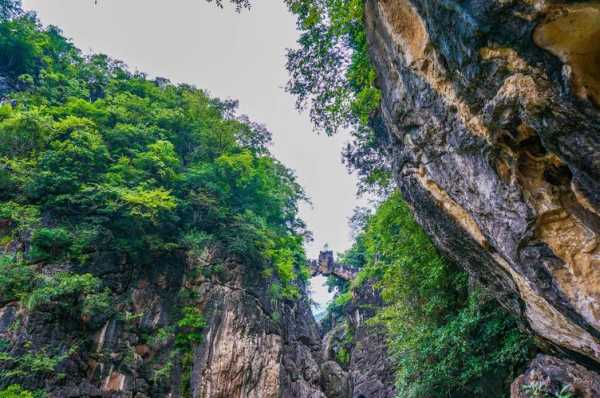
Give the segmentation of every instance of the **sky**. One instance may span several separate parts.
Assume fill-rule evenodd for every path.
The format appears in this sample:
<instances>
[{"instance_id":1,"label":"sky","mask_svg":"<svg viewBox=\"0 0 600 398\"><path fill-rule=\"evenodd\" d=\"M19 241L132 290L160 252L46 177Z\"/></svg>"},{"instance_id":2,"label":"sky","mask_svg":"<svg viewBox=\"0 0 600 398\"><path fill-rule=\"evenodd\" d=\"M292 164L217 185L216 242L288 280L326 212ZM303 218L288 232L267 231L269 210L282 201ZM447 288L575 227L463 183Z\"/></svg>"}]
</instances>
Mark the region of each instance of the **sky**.
<instances>
[{"instance_id":1,"label":"sky","mask_svg":"<svg viewBox=\"0 0 600 398\"><path fill-rule=\"evenodd\" d=\"M251 11L236 12L230 7L221 8L202 0L22 0L26 10L35 10L44 25L56 25L85 53L103 53L123 61L133 70L145 72L151 77L165 77L176 83L189 83L206 90L212 95L224 99L237 99L240 103L239 111L257 122L265 124L273 134L272 153L288 167L295 171L299 182L305 189L313 204L301 206L301 215L314 235L314 241L306 246L308 258L316 258L320 249L327 243L333 251L340 252L350 247L351 243L348 221L355 206L364 204L356 198L357 178L347 172L341 161L341 149L349 139L347 134L341 133L333 137L316 134L306 113L300 114L294 108L295 98L284 91L288 76L285 66L286 49L295 47L298 36L294 16L289 13L282 0L256 1ZM321 305L328 301L330 295L324 286L324 278L320 277L312 280L313 299Z\"/></svg>"}]
</instances>

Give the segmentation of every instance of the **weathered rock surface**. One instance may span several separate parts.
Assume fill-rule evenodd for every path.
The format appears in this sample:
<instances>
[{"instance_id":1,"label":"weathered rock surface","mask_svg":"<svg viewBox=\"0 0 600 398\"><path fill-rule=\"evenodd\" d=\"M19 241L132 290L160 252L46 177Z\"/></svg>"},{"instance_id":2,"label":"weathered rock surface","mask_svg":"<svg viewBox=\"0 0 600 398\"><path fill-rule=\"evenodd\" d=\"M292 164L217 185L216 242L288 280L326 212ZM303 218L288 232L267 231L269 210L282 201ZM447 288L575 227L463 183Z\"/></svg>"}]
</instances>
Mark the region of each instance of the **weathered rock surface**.
<instances>
[{"instance_id":1,"label":"weathered rock surface","mask_svg":"<svg viewBox=\"0 0 600 398\"><path fill-rule=\"evenodd\" d=\"M323 337L323 348L325 359L334 361L344 358L340 353L345 353L347 362L343 364L348 373L352 388L351 398L395 398L395 374L391 356L388 347L387 337L381 324L368 322L383 306L383 302L375 286L376 281L370 280L353 290L353 300L345 306L345 314L340 318L333 321L334 325Z\"/></svg>"},{"instance_id":2,"label":"weathered rock surface","mask_svg":"<svg viewBox=\"0 0 600 398\"><path fill-rule=\"evenodd\" d=\"M347 373L336 364L327 361L323 358L319 328L314 319L306 296L297 301L274 303L266 294L269 282L259 277L253 281L241 265L226 261L218 273L211 271L211 255L180 266L163 264L145 269L133 268L108 258L101 258L90 271L102 278L111 289L117 312L115 316L84 325L64 317L58 320L46 313L29 311L19 303L8 303L0 308L0 340L12 348L8 354L17 357L40 354L55 358L61 358L54 374L44 377L38 375L18 374L0 378L0 389L16 382L29 389L43 389L51 397L115 397L272 398L350 398L351 386ZM203 330L204 340L194 351L178 348L173 330L182 295L188 298L186 303L199 309L206 319L207 327ZM13 371L13 360L0 362L0 372Z\"/></svg>"},{"instance_id":3,"label":"weathered rock surface","mask_svg":"<svg viewBox=\"0 0 600 398\"><path fill-rule=\"evenodd\" d=\"M590 398L600 397L600 375L590 371L583 367L571 361L559 359L555 357L543 355L539 355L534 360L524 374L515 380L511 387L511 398L528 398L538 396L555 396L559 398L561 391L565 397L569 392L571 397Z\"/></svg>"},{"instance_id":4,"label":"weathered rock surface","mask_svg":"<svg viewBox=\"0 0 600 398\"><path fill-rule=\"evenodd\" d=\"M206 342L200 346L194 356L194 366L192 382L193 397L204 398L267 398L272 397L327 398L322 390L320 365L323 361L322 357L319 331L306 298L294 303L290 303L273 308L266 294L266 286L256 286L255 290L244 288L240 279L223 285L213 286L207 291L197 291L203 299L203 312L212 314L206 334Z\"/></svg>"},{"instance_id":5,"label":"weathered rock surface","mask_svg":"<svg viewBox=\"0 0 600 398\"><path fill-rule=\"evenodd\" d=\"M395 398L395 375L394 368L388 348L387 339L384 331L380 325L372 325L367 322L384 304L377 290L374 286L375 281L368 281L354 291L353 300L346 310L353 339L353 344L348 369L353 385L353 398Z\"/></svg>"},{"instance_id":6,"label":"weathered rock surface","mask_svg":"<svg viewBox=\"0 0 600 398\"><path fill-rule=\"evenodd\" d=\"M309 264L312 275L322 275L326 276L333 275L347 281L351 280L355 278L358 270L346 265L335 262L333 252L331 251L321 251L318 260L312 260Z\"/></svg>"},{"instance_id":7,"label":"weathered rock surface","mask_svg":"<svg viewBox=\"0 0 600 398\"><path fill-rule=\"evenodd\" d=\"M600 116L598 105L600 58L600 7L597 2L561 4L541 1L449 0L367 0L366 19L371 55L376 67L383 100L378 117L391 139L390 151L398 184L420 223L443 251L487 287L537 335L563 353L596 367L600 362Z\"/></svg>"},{"instance_id":8,"label":"weathered rock surface","mask_svg":"<svg viewBox=\"0 0 600 398\"><path fill-rule=\"evenodd\" d=\"M328 398L350 398L352 389L348 375L340 366L336 361L326 361L321 366L321 384L325 393Z\"/></svg>"}]
</instances>

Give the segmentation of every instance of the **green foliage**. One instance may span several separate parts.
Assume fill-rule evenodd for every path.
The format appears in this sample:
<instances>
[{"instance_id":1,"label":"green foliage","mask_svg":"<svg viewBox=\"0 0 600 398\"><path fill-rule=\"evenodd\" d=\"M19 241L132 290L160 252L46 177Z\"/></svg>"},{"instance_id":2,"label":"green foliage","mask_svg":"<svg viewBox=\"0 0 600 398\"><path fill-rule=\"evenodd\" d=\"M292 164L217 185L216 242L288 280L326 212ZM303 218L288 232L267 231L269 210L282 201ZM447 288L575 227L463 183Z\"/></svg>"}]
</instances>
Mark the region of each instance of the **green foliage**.
<instances>
[{"instance_id":1,"label":"green foliage","mask_svg":"<svg viewBox=\"0 0 600 398\"><path fill-rule=\"evenodd\" d=\"M14 257L15 256L2 255L0 258L0 304L20 299L26 295L30 290L32 286L32 281L34 274L33 270L24 262Z\"/></svg>"},{"instance_id":2,"label":"green foliage","mask_svg":"<svg viewBox=\"0 0 600 398\"><path fill-rule=\"evenodd\" d=\"M287 0L290 10L298 16L297 26L301 34L297 49L289 50L287 68L290 73L290 80L287 87L288 91L297 96L297 108L301 110L310 105L310 116L316 129L332 135L341 128L351 128L354 141L344 150L344 158L348 167L358 171L362 190L389 189L390 179L390 166L386 161L387 137L381 129L372 129L371 126L381 100L380 90L376 87L376 74L369 57L364 21L364 0Z\"/></svg>"},{"instance_id":3,"label":"green foliage","mask_svg":"<svg viewBox=\"0 0 600 398\"><path fill-rule=\"evenodd\" d=\"M38 225L39 225L39 211L36 206L24 205L19 204L12 201L8 201L0 203L0 222L5 223L10 231L5 232L13 232L15 235L24 234L30 231Z\"/></svg>"},{"instance_id":4,"label":"green foliage","mask_svg":"<svg viewBox=\"0 0 600 398\"><path fill-rule=\"evenodd\" d=\"M169 360L164 364L152 374L151 380L155 383L161 383L168 382L172 374L174 369L174 365L172 361Z\"/></svg>"},{"instance_id":5,"label":"green foliage","mask_svg":"<svg viewBox=\"0 0 600 398\"><path fill-rule=\"evenodd\" d=\"M337 296L335 300L335 304L339 306L344 306L350 302L351 302L352 298L352 293L349 291L347 291L343 293L338 295Z\"/></svg>"},{"instance_id":6,"label":"green foliage","mask_svg":"<svg viewBox=\"0 0 600 398\"><path fill-rule=\"evenodd\" d=\"M90 274L73 274L65 272L61 272L50 277L42 277L40 283L32 290L27 299L26 305L30 311L42 308L46 309L51 308L56 309L62 312L80 316L86 320L90 320L99 314L104 318L109 317L113 311L111 300L111 296L109 291L101 289L101 281Z\"/></svg>"},{"instance_id":7,"label":"green foliage","mask_svg":"<svg viewBox=\"0 0 600 398\"><path fill-rule=\"evenodd\" d=\"M17 15L21 12L21 0L0 0L0 21L10 19Z\"/></svg>"},{"instance_id":8,"label":"green foliage","mask_svg":"<svg viewBox=\"0 0 600 398\"><path fill-rule=\"evenodd\" d=\"M368 280L375 280L385 303L372 322L381 323L387 331L391 350L397 370L397 388L401 397L505 397L509 384L531 356L532 344L528 337L519 331L515 320L493 301L477 292L469 293L466 273L441 257L430 240L415 221L409 208L398 193L393 193L367 220L352 250L348 251L347 259L357 259L365 266L351 285L352 290ZM346 293L337 297L334 307L344 305Z\"/></svg>"},{"instance_id":9,"label":"green foliage","mask_svg":"<svg viewBox=\"0 0 600 398\"><path fill-rule=\"evenodd\" d=\"M22 284L27 277L39 282L27 300L31 309L65 300L76 303L84 317L108 309L108 296L86 275L60 274L34 279L32 263L39 268L53 264L69 265L69 269L87 269L102 257L118 258L138 267L152 266L159 257L166 263L182 262L185 258L198 257L208 248L221 257L243 262L258 273L270 269L280 285L283 297L297 297L296 281L306 277L303 243L306 228L298 217L298 203L306 198L293 173L271 156L267 148L271 135L264 127L236 114L237 102L212 99L203 91L187 85L173 85L165 79L150 80L143 74L129 72L123 64L102 55L83 56L55 27L42 28L33 14L21 13L18 3L3 1L0 5L7 17L0 19L0 73L10 80L14 102L0 105L0 248L16 242L24 265L0 264L0 283L7 287L1 294L12 300L30 288ZM248 2L233 0L233 4L244 7Z\"/></svg>"},{"instance_id":10,"label":"green foliage","mask_svg":"<svg viewBox=\"0 0 600 398\"><path fill-rule=\"evenodd\" d=\"M198 308L191 306L186 306L182 308L182 318L177 322L178 330L176 337L176 344L183 347L188 347L192 345L200 344L203 340L202 330L207 326L205 319Z\"/></svg>"},{"instance_id":11,"label":"green foliage","mask_svg":"<svg viewBox=\"0 0 600 398\"><path fill-rule=\"evenodd\" d=\"M153 335L149 339L149 343L154 349L158 351L161 347L169 342L175 335L174 331L172 326L167 328L161 328L155 331Z\"/></svg>"},{"instance_id":12,"label":"green foliage","mask_svg":"<svg viewBox=\"0 0 600 398\"><path fill-rule=\"evenodd\" d=\"M519 331L514 320L497 307L497 303L490 301L481 305L481 297L474 294L465 308L461 309L444 324L430 330L424 329L412 334L410 343L396 341L395 347L400 368L398 383L399 390L408 397L420 397L424 395L435 397L446 397L449 391L462 396L507 396L510 383L517 375L530 356L531 344L526 336Z\"/></svg>"},{"instance_id":13,"label":"green foliage","mask_svg":"<svg viewBox=\"0 0 600 398\"><path fill-rule=\"evenodd\" d=\"M56 373L56 368L74 352L71 350L66 352L49 355L44 351L34 353L28 352L20 356L16 357L0 352L0 364L9 366L3 366L4 369L0 372L0 379L20 377L31 375L51 377L55 377L59 378L64 376Z\"/></svg>"},{"instance_id":14,"label":"green foliage","mask_svg":"<svg viewBox=\"0 0 600 398\"><path fill-rule=\"evenodd\" d=\"M350 362L350 354L349 350L344 347L341 348L341 349L336 352L336 362L343 366L347 366Z\"/></svg>"},{"instance_id":15,"label":"green foliage","mask_svg":"<svg viewBox=\"0 0 600 398\"><path fill-rule=\"evenodd\" d=\"M29 253L30 258L35 262L49 260L60 260L66 253L72 242L72 238L69 232L62 228L41 228L34 231L31 241L31 249Z\"/></svg>"},{"instance_id":16,"label":"green foliage","mask_svg":"<svg viewBox=\"0 0 600 398\"><path fill-rule=\"evenodd\" d=\"M0 398L34 398L35 396L31 392L24 389L19 385L10 385L9 387L3 390L0 390Z\"/></svg>"}]
</instances>

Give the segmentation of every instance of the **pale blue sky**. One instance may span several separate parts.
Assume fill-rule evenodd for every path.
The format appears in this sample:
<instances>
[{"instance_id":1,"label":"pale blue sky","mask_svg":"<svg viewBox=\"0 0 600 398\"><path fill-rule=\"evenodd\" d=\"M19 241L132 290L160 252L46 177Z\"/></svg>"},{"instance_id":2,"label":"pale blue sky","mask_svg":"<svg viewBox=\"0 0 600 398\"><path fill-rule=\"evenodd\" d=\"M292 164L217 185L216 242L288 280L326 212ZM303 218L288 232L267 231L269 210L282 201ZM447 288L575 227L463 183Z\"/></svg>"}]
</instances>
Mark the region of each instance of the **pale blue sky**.
<instances>
[{"instance_id":1,"label":"pale blue sky","mask_svg":"<svg viewBox=\"0 0 600 398\"><path fill-rule=\"evenodd\" d=\"M285 67L285 48L294 47L298 34L295 28L295 19L287 10L282 0L257 1L250 12L235 13L229 6L222 10L201 0L98 0L96 5L94 0L23 0L24 8L35 10L43 23L57 25L84 52L101 52L123 61L132 69L167 78L174 82L190 83L207 90L216 97L239 99L241 112L266 125L273 133L274 143L272 150L275 156L296 172L298 179L312 200L313 206L302 206L301 215L313 232L315 241L307 246L308 256L315 257L326 242L335 251L343 251L351 245L347 220L358 201L355 196L357 179L347 173L341 162L341 148L349 138L343 134L332 137L314 134L307 114L298 114L294 108L294 98L283 91L287 78ZM325 303L329 297L320 280L313 287L315 301Z\"/></svg>"}]
</instances>

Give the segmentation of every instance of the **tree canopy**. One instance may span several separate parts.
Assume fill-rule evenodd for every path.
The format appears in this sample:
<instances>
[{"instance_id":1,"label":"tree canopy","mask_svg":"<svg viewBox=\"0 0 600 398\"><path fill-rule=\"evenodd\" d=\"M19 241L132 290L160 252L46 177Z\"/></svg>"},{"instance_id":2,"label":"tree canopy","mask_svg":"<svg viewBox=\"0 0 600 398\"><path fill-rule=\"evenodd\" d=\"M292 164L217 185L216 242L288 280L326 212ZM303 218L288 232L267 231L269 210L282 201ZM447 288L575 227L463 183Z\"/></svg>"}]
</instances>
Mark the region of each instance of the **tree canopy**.
<instances>
[{"instance_id":1,"label":"tree canopy","mask_svg":"<svg viewBox=\"0 0 600 398\"><path fill-rule=\"evenodd\" d=\"M296 107L300 110L308 109L316 130L328 134L334 134L341 129L348 129L352 135L352 140L342 153L348 169L358 172L361 192L369 191L382 192L390 191L391 177L388 153L389 139L384 129L375 128L381 97L376 80L376 72L371 63L364 20L364 0L287 0L288 7L297 17L297 28L301 32L297 49L288 50L287 68L291 76L286 89L297 97Z\"/></svg>"},{"instance_id":2,"label":"tree canopy","mask_svg":"<svg viewBox=\"0 0 600 398\"><path fill-rule=\"evenodd\" d=\"M144 74L130 72L123 63L100 54L84 56L54 27L42 28L34 15L16 11L0 22L0 73L9 79L16 90L9 94L11 101L0 104L0 226L0 241L4 248L16 247L17 242L29 242L17 250L6 250L2 271L41 262L68 261L83 266L108 249L137 266L147 266L156 258L214 246L227 256L249 264L260 272L277 276L283 292L292 297L295 293L292 283L304 262L303 242L306 232L298 214L298 204L305 196L293 173L270 155L268 148L271 136L264 127L236 114L236 102L216 99L189 85L175 85L164 79L150 79Z\"/></svg>"}]
</instances>

